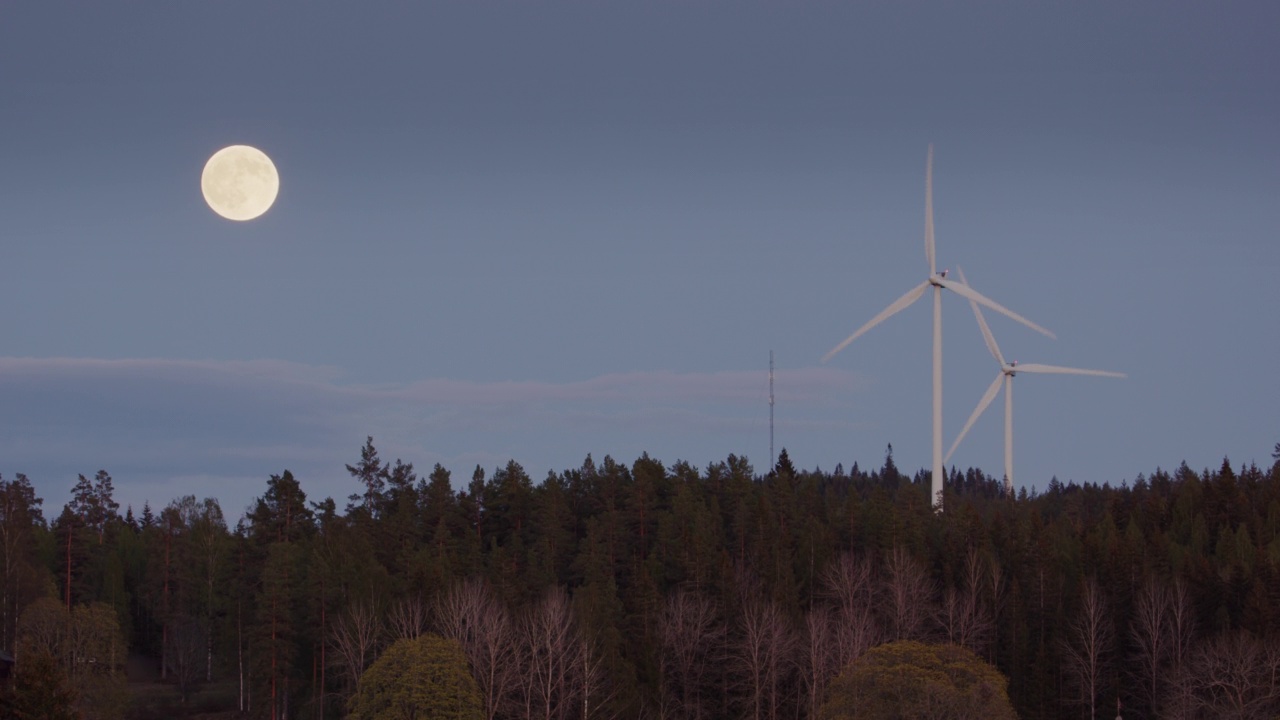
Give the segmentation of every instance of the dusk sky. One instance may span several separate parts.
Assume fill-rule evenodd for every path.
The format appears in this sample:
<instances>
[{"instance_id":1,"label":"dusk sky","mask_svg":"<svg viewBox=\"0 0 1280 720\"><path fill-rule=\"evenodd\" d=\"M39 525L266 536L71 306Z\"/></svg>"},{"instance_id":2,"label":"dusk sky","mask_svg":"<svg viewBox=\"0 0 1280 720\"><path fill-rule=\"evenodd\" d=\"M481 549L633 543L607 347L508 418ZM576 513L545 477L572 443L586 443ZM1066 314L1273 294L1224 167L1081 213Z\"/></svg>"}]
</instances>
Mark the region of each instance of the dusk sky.
<instances>
[{"instance_id":1,"label":"dusk sky","mask_svg":"<svg viewBox=\"0 0 1280 720\"><path fill-rule=\"evenodd\" d=\"M974 288L1058 334L1055 342L991 312L986 315L1008 359L1128 372L1128 379L1027 375L1014 382L1016 484L1043 489L1050 479L1120 483L1156 469L1270 463L1280 424L1280 4L1149 2L335 2L219 2L6 2L0 12L0 424L0 474L27 473L56 518L78 473L111 472L120 504L163 506L180 495L215 496L234 520L274 473L292 469L312 501L358 491L345 469L371 434L384 459L450 468L456 485L515 458L534 479L602 457L707 463L745 454L760 473L769 465L767 358L776 353L776 441L802 469L882 465L887 444L909 473L930 465L930 305L921 302L865 335L824 366L822 354L927 275L923 236L926 149L933 143L938 268L962 266ZM215 215L200 196L200 171L211 154L229 144L252 144L272 157L282 181L277 202L263 217L239 224ZM949 446L996 372L966 301L944 294L944 443ZM951 464L1003 473L1003 424L997 403L966 438Z\"/></svg>"}]
</instances>

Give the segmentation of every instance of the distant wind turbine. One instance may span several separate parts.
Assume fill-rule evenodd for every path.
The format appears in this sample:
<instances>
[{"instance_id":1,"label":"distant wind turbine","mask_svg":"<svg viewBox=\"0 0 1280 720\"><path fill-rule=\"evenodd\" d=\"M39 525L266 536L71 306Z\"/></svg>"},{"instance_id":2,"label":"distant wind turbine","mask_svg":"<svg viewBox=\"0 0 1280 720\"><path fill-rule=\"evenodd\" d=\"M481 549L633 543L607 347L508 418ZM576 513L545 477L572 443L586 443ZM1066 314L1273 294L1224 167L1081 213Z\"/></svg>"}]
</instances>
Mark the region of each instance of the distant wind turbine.
<instances>
[{"instance_id":1,"label":"distant wind turbine","mask_svg":"<svg viewBox=\"0 0 1280 720\"><path fill-rule=\"evenodd\" d=\"M981 399L946 455L943 462L949 459L972 426L994 399L1003 382L1005 397L1005 468L1004 487L1006 496L1012 492L1013 472L1012 427L1012 379L1019 372L1050 374L1069 374L1124 378L1126 374L1107 371L1082 369L1031 363L1006 362L982 313L978 303L971 301L971 305L989 351L1000 365L1000 371ZM961 283L966 282L963 271L957 268Z\"/></svg>"},{"instance_id":2,"label":"distant wind turbine","mask_svg":"<svg viewBox=\"0 0 1280 720\"><path fill-rule=\"evenodd\" d=\"M919 300L929 288L933 287L933 358L932 479L931 488L933 505L936 510L942 510L943 455L942 450L942 388L941 289L946 288L976 303L984 305L1052 338L1052 333L975 291L966 284L945 279L946 271L936 272L934 228L932 202L932 166L933 148L930 144L927 158L926 181L925 248L929 271L927 279L894 302L825 355L821 362L827 362L865 332Z\"/></svg>"}]
</instances>

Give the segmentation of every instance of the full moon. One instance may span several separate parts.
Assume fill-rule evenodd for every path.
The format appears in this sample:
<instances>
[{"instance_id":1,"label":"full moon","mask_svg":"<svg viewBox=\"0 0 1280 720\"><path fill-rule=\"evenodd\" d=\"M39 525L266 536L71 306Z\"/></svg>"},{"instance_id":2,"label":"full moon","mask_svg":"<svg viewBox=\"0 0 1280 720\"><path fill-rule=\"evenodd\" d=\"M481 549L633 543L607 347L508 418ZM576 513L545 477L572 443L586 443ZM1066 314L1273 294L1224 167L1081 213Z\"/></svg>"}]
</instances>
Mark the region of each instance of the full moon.
<instances>
[{"instance_id":1,"label":"full moon","mask_svg":"<svg viewBox=\"0 0 1280 720\"><path fill-rule=\"evenodd\" d=\"M271 207L277 196L279 188L279 177L275 166L267 155L254 147L243 145L232 145L219 150L210 157L204 167L201 178L201 188L203 196L210 208L219 215L230 220L245 221L259 217Z\"/></svg>"}]
</instances>

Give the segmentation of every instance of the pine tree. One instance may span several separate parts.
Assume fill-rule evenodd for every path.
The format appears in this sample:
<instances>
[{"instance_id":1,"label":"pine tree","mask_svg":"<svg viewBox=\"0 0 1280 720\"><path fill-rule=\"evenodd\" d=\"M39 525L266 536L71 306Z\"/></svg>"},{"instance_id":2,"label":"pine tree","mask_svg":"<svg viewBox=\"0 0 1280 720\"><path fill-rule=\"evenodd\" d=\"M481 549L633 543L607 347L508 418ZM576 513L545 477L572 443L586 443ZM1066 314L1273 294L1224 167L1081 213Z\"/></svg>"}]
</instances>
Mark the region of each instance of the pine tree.
<instances>
[{"instance_id":1,"label":"pine tree","mask_svg":"<svg viewBox=\"0 0 1280 720\"><path fill-rule=\"evenodd\" d=\"M37 531L44 526L41 498L36 497L34 489L27 477L19 472L13 481L7 481L0 477L0 649L12 650L14 646L17 619L26 604L39 593L38 569L39 563L36 550Z\"/></svg>"},{"instance_id":2,"label":"pine tree","mask_svg":"<svg viewBox=\"0 0 1280 720\"><path fill-rule=\"evenodd\" d=\"M363 494L350 494L347 510L348 516L360 510L368 519L377 519L386 500L385 494L389 465L381 462L373 442L372 436L368 436L366 442L361 451L361 461L356 465L346 465L347 472L365 487Z\"/></svg>"}]
</instances>

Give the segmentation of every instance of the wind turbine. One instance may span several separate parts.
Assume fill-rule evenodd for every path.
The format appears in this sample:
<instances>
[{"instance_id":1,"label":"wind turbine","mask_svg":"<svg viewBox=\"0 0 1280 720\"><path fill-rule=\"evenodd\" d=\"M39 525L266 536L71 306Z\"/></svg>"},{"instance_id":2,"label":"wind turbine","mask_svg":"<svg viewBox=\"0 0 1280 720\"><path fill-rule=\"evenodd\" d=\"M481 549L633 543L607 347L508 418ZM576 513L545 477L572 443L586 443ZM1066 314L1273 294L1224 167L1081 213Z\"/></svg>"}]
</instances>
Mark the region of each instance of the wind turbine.
<instances>
[{"instance_id":1,"label":"wind turbine","mask_svg":"<svg viewBox=\"0 0 1280 720\"><path fill-rule=\"evenodd\" d=\"M1005 397L1005 470L1004 487L1006 496L1012 492L1013 472L1012 427L1012 379L1019 372L1050 374L1069 374L1124 378L1126 374L1107 371L1072 368L1032 363L1024 364L1006 362L982 313L978 303L970 301L989 351L1000 365L1000 371L979 402L977 406L944 458L944 462L949 459L972 426L994 399L1003 382ZM960 281L966 282L963 271L957 268Z\"/></svg>"},{"instance_id":2,"label":"wind turbine","mask_svg":"<svg viewBox=\"0 0 1280 720\"><path fill-rule=\"evenodd\" d=\"M1052 338L1052 333L975 291L966 284L945 279L948 271L936 272L935 247L932 201L932 169L933 147L929 144L926 173L925 249L930 273L925 281L909 291L869 321L825 355L821 361L825 363L863 334L883 321L919 300L929 288L933 288L933 354L932 481L931 485L932 499L935 510L942 510L943 457L942 450L942 388L941 289L946 288L976 303L984 305Z\"/></svg>"}]
</instances>

